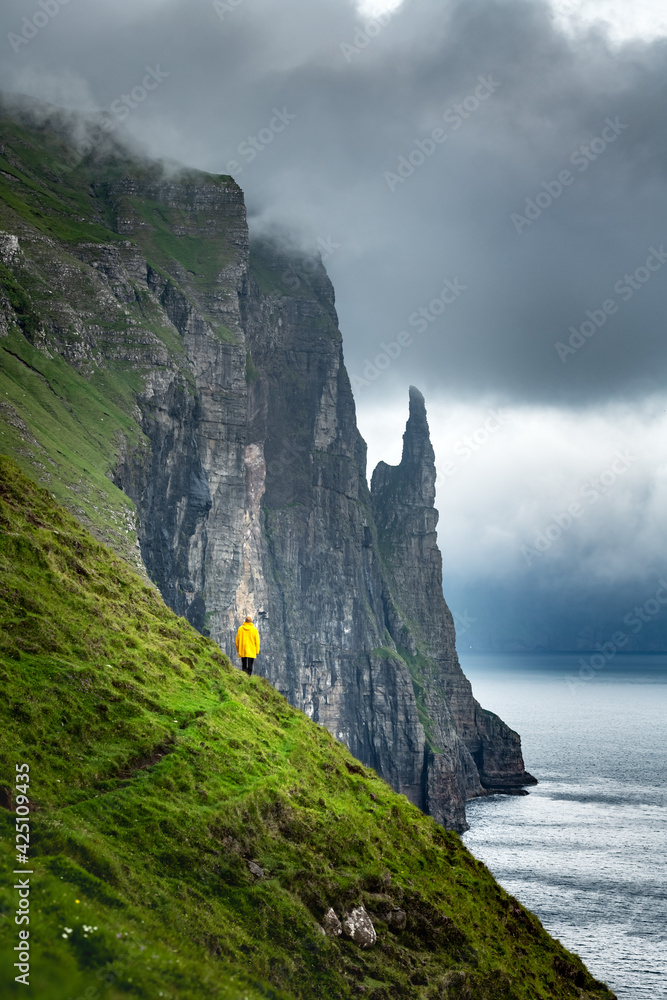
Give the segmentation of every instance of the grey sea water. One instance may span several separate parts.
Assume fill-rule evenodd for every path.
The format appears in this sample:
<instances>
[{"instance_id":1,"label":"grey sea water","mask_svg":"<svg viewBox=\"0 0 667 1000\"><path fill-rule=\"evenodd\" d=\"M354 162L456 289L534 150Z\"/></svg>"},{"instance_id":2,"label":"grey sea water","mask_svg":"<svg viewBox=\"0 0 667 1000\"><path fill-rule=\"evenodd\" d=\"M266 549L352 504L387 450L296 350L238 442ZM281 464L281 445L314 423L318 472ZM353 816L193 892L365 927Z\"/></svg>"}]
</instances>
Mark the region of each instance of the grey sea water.
<instances>
[{"instance_id":1,"label":"grey sea water","mask_svg":"<svg viewBox=\"0 0 667 1000\"><path fill-rule=\"evenodd\" d=\"M596 977L606 982L621 1000L667 1000L667 655L623 655L613 660L584 681L579 677L580 654L462 654L461 661L478 700L521 733L526 766L541 782L525 797L494 796L468 804L469 831L463 837L470 850L489 867L502 886L536 914L550 933L579 954Z\"/></svg>"}]
</instances>

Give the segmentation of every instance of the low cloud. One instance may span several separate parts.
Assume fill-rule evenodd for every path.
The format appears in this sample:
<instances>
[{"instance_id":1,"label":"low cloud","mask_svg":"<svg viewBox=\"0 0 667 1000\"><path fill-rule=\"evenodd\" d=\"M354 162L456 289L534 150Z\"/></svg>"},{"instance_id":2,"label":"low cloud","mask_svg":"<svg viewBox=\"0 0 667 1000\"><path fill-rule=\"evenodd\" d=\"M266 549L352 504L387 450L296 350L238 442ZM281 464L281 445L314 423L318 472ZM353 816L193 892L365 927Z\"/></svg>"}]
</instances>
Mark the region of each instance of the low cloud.
<instances>
[{"instance_id":1,"label":"low cloud","mask_svg":"<svg viewBox=\"0 0 667 1000\"><path fill-rule=\"evenodd\" d=\"M268 0L235 1L221 19L214 3L176 0L139 0L132 4L101 0L92 7L70 0L16 53L7 39L27 15L24 2L9 0L1 12L7 51L0 77L3 86L85 107L108 108L142 79L146 66L159 65L170 80L131 114L126 126L157 155L183 159L214 172L235 171L246 193L251 222L296 229L304 243L329 234L343 249L331 260L350 370L358 370L381 343L399 335L404 318L434 297L446 278L458 275L471 290L402 362L404 382L419 381L428 391L508 396L518 402L582 405L665 390L667 343L663 335L664 283L655 280L610 319L574 364L563 365L553 348L610 296L619 275L635 270L642 254L666 239L660 224L667 208L666 151L662 122L667 69L662 41L619 41L604 26L621 23L613 3L568 0L567 9L536 0L510 0L500 6L488 0L411 0L373 16L342 0L289 0L278 9ZM642 4L643 35L660 30L660 9ZM353 58L347 60L340 45L360 39ZM375 385L380 398L391 382ZM276 108L290 125L277 123Z\"/></svg>"},{"instance_id":2,"label":"low cloud","mask_svg":"<svg viewBox=\"0 0 667 1000\"><path fill-rule=\"evenodd\" d=\"M354 378L361 425L375 459L398 460L409 383L425 391L440 471L438 501L446 571L469 579L522 580L531 572L554 584L629 581L656 571L667 544L667 426L661 401L667 394L666 296L663 273L652 269L667 244L667 140L663 126L667 73L665 12L647 0L630 8L613 0L407 0L375 23L388 5L371 8L342 0L238 0L226 6L182 0L72 0L14 52L9 37L39 8L8 0L0 16L5 49L0 76L2 87L86 110L108 108L141 83L147 66L160 66L169 78L133 109L123 125L155 154L216 172L235 171L246 195L252 229L273 234L283 226L305 256L332 247L325 263L334 281L347 365ZM581 489L610 470L618 450L637 456L598 502L587 505ZM520 548L534 542L570 515L573 522L528 566ZM581 515L566 514L578 502Z\"/></svg>"}]
</instances>

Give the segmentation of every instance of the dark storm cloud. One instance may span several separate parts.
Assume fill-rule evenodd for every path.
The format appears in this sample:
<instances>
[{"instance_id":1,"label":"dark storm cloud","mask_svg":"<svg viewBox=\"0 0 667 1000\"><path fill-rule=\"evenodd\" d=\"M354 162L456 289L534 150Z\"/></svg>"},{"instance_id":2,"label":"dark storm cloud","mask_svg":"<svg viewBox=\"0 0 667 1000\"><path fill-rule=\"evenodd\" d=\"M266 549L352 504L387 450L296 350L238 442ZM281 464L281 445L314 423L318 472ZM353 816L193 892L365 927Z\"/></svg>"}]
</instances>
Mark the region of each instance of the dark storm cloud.
<instances>
[{"instance_id":1,"label":"dark storm cloud","mask_svg":"<svg viewBox=\"0 0 667 1000\"><path fill-rule=\"evenodd\" d=\"M368 23L348 2L328 0L236 0L220 3L148 0L127 2L68 0L26 44L6 41L2 86L90 106L127 106L125 126L155 153L235 176L245 190L254 227L286 225L303 233L304 246L329 246L326 264L335 282L349 368L359 393L376 397L413 380L430 393L487 394L518 402L588 403L663 389L667 369L664 333L666 250L665 43L631 44L611 50L603 34L592 32L574 42L558 31L541 2L473 0L457 3L410 0L390 18ZM3 6L3 33L18 33L40 5L16 0ZM148 68L160 67L165 82L139 102L132 99Z\"/></svg>"}]
</instances>

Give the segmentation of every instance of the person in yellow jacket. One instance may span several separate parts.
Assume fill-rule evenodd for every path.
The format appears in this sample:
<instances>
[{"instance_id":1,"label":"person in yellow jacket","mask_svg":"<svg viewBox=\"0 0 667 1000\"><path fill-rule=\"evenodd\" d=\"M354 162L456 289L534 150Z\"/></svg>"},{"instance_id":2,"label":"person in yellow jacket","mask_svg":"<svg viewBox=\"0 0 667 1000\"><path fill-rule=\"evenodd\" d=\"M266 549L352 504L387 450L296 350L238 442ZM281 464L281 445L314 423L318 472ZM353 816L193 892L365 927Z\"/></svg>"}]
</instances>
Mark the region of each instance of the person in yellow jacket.
<instances>
[{"instance_id":1,"label":"person in yellow jacket","mask_svg":"<svg viewBox=\"0 0 667 1000\"><path fill-rule=\"evenodd\" d=\"M257 629L252 622L252 617L247 615L243 624L239 628L236 635L236 647L238 655L241 659L243 671L250 676L252 675L254 661L260 649L260 637Z\"/></svg>"}]
</instances>

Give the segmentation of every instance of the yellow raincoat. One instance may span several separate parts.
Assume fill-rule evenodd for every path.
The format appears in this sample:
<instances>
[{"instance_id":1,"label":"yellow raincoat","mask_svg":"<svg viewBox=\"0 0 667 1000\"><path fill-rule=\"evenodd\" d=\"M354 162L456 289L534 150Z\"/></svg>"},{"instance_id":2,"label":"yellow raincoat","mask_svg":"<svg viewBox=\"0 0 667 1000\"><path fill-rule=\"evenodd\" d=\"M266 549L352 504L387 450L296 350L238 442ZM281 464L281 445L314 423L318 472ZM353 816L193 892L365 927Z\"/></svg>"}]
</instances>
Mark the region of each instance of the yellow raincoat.
<instances>
[{"instance_id":1,"label":"yellow raincoat","mask_svg":"<svg viewBox=\"0 0 667 1000\"><path fill-rule=\"evenodd\" d=\"M260 648L260 637L257 628L251 622L244 622L237 631L236 640L236 647L239 657L244 658L255 658L259 652Z\"/></svg>"}]
</instances>

